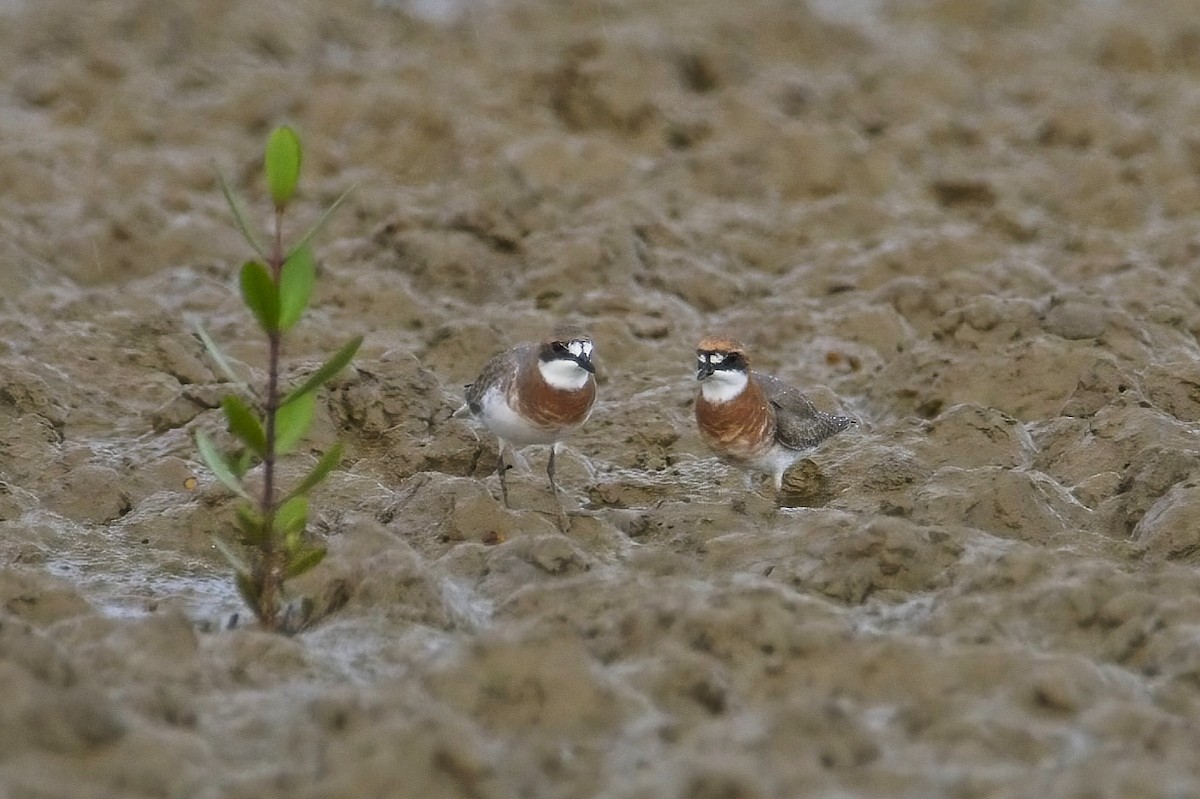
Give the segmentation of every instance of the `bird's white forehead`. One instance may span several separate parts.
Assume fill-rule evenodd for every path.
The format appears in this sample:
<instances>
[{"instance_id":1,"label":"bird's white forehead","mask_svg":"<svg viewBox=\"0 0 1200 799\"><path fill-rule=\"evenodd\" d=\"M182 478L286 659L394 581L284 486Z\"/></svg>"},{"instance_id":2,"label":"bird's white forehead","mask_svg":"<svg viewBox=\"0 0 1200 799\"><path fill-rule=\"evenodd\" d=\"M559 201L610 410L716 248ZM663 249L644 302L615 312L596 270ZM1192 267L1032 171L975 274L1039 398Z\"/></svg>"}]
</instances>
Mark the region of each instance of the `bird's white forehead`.
<instances>
[{"instance_id":1,"label":"bird's white forehead","mask_svg":"<svg viewBox=\"0 0 1200 799\"><path fill-rule=\"evenodd\" d=\"M570 340L567 344L567 349L573 356L590 358L593 350L593 343L585 339Z\"/></svg>"},{"instance_id":2,"label":"bird's white forehead","mask_svg":"<svg viewBox=\"0 0 1200 799\"><path fill-rule=\"evenodd\" d=\"M702 361L706 361L713 364L717 364L722 363L726 357L723 353L698 353L698 359Z\"/></svg>"}]
</instances>

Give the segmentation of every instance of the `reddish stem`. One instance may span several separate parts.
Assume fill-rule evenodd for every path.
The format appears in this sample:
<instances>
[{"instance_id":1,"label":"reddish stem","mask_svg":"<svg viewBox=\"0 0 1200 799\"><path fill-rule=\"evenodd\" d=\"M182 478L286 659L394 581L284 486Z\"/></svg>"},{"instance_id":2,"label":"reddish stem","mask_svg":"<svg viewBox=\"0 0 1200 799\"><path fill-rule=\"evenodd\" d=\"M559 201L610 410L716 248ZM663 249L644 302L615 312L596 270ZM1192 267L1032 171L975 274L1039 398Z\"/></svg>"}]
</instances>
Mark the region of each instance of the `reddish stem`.
<instances>
[{"instance_id":1,"label":"reddish stem","mask_svg":"<svg viewBox=\"0 0 1200 799\"><path fill-rule=\"evenodd\" d=\"M264 402L266 446L263 461L263 492L260 502L264 531L261 545L259 615L264 626L271 630L276 629L279 619L283 573L280 550L276 547L275 514L277 509L275 492L276 434L276 420L279 403L279 377L281 354L281 332L277 329L268 332L269 345L267 390ZM278 287L285 258L282 241L282 207L277 207L275 215L275 233L272 251L268 263L274 282Z\"/></svg>"}]
</instances>

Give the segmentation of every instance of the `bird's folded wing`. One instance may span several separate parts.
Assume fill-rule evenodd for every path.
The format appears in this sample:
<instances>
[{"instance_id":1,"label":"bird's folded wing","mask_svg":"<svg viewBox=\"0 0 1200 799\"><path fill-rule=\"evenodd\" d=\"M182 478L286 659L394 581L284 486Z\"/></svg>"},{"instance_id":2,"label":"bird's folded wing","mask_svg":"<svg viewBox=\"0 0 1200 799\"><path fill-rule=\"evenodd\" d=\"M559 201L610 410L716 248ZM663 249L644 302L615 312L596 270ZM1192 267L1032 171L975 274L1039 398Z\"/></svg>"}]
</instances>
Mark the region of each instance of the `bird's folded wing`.
<instances>
[{"instance_id":1,"label":"bird's folded wing","mask_svg":"<svg viewBox=\"0 0 1200 799\"><path fill-rule=\"evenodd\" d=\"M844 430L855 422L852 418L818 411L809 399L798 389L774 377L756 373L755 378L761 386L767 398L776 408L776 438L787 447L795 449L808 449L816 446L829 437Z\"/></svg>"}]
</instances>

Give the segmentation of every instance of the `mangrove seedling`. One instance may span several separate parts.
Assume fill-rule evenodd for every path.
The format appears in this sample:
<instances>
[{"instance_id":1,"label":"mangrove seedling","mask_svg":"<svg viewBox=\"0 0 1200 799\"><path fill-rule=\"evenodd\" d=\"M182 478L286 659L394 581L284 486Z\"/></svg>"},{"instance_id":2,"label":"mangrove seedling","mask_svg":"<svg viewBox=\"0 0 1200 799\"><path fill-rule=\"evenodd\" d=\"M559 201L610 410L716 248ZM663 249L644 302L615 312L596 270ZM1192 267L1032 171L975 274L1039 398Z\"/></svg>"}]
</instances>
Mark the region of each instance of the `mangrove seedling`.
<instances>
[{"instance_id":1,"label":"mangrove seedling","mask_svg":"<svg viewBox=\"0 0 1200 799\"><path fill-rule=\"evenodd\" d=\"M279 127L270 134L265 151L265 177L274 208L273 226L266 244L249 221L240 202L223 178L220 183L238 229L259 257L244 262L239 278L242 299L265 336L267 371L265 386L252 388L236 374L210 336L201 327L197 332L213 359L239 391L224 396L220 405L237 448L232 453L222 450L201 430L194 435L199 454L217 479L240 498L235 511L241 548L216 538L214 543L234 569L239 593L265 629L293 633L307 622L303 614L293 613L284 595L285 582L312 569L325 557L326 549L308 539L309 494L341 460L343 449L340 441L322 455L305 477L286 489L279 485L279 460L304 440L313 419L318 391L350 362L362 342L361 335L348 342L306 378L288 387L281 374L284 337L300 320L309 303L317 274L310 241L345 195L328 208L313 227L288 249L283 246L283 222L286 209L295 194L301 167L301 143L291 127Z\"/></svg>"}]
</instances>

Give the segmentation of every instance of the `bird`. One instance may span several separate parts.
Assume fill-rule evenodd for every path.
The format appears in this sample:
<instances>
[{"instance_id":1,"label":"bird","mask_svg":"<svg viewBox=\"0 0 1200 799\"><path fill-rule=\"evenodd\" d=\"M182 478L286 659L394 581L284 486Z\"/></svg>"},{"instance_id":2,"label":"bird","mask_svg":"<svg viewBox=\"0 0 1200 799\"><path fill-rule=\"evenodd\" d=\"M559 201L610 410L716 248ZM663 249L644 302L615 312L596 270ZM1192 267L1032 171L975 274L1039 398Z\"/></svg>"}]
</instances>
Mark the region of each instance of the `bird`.
<instances>
[{"instance_id":1,"label":"bird","mask_svg":"<svg viewBox=\"0 0 1200 799\"><path fill-rule=\"evenodd\" d=\"M559 504L559 525L566 530L567 518L562 506L555 475L557 443L582 425L590 416L596 397L594 344L590 336L578 330L564 329L544 341L524 343L492 357L484 366L474 382L465 386L466 408L500 440L497 466L504 505L510 508L506 478L505 449L537 444L550 445L547 473L552 492Z\"/></svg>"},{"instance_id":2,"label":"bird","mask_svg":"<svg viewBox=\"0 0 1200 799\"><path fill-rule=\"evenodd\" d=\"M857 423L852 417L820 412L800 390L773 376L752 370L745 346L736 340L721 336L708 336L697 344L697 375L700 385L695 404L695 415L700 434L705 443L724 460L746 469L772 475L777 492L782 489L783 474L791 465L828 438Z\"/></svg>"}]
</instances>

